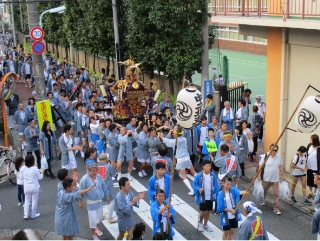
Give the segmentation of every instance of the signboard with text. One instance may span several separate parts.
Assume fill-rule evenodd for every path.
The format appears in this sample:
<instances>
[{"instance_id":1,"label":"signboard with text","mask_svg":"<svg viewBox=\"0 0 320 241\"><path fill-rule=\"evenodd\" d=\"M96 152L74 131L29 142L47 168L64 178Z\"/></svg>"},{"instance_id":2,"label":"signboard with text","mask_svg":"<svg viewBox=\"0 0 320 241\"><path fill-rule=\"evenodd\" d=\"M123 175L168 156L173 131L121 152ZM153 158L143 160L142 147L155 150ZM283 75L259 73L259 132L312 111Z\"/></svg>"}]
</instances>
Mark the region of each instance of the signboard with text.
<instances>
[{"instance_id":1,"label":"signboard with text","mask_svg":"<svg viewBox=\"0 0 320 241\"><path fill-rule=\"evenodd\" d=\"M203 96L204 100L203 102L205 105L205 101L206 97L208 94L212 94L213 90L213 81L211 80L204 80L204 91Z\"/></svg>"},{"instance_id":2,"label":"signboard with text","mask_svg":"<svg viewBox=\"0 0 320 241\"><path fill-rule=\"evenodd\" d=\"M54 126L52 116L50 101L48 100L43 100L45 101L36 102L36 109L38 117L39 130L40 129L41 131L43 123L45 120L49 121L51 126L51 130L54 130Z\"/></svg>"},{"instance_id":3,"label":"signboard with text","mask_svg":"<svg viewBox=\"0 0 320 241\"><path fill-rule=\"evenodd\" d=\"M43 39L44 35L44 32L42 28L38 27L34 27L30 32L30 34L31 38L35 41L39 41L39 40Z\"/></svg>"}]
</instances>

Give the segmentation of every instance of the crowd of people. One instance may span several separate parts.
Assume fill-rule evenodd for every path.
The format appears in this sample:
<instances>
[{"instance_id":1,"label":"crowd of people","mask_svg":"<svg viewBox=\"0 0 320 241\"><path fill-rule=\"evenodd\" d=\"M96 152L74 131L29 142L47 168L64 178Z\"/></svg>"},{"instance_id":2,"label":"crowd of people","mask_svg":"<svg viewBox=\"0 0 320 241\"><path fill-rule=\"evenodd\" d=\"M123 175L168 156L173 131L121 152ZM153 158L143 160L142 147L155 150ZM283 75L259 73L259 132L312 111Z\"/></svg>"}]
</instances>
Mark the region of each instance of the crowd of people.
<instances>
[{"instance_id":1,"label":"crowd of people","mask_svg":"<svg viewBox=\"0 0 320 241\"><path fill-rule=\"evenodd\" d=\"M220 114L216 112L212 94L207 94L199 125L190 129L184 129L176 123L174 107L167 95L161 103L153 103L148 120L142 120L133 116L127 122L120 122L113 117L111 103L102 95L101 90L92 84L84 66L78 68L66 58L61 63L48 53L43 56L43 61L47 95L55 114L61 116L60 121L45 121L39 126L36 107L36 94L33 90L26 107L19 99L19 95L14 94L6 101L9 119L9 127L18 130L22 150L26 150L26 158L18 157L15 162L18 186L18 206L24 206L24 218L29 219L29 203L32 203L31 219L41 216L37 211L37 203L39 192L39 182L44 176L59 180L55 216L55 232L65 240L70 239L80 231L75 206L76 201L83 208L85 202L88 212L89 226L94 240L103 235L97 225L106 217L109 223L118 223L119 233L118 239L141 239L145 231L145 224L141 223L135 224L133 206L139 207L139 200L146 198L144 193L133 194L130 190L131 173L137 170L139 178L147 178L147 169L153 170L148 183L148 197L151 207L150 212L153 222L152 236L156 239L172 239L174 232L173 226L176 221L175 211L169 202L172 169L176 169L190 196L195 196L195 201L200 210L198 231L214 231L208 224L210 212L220 214L220 223L223 228L223 240L232 240L241 218L240 211L236 209L240 196L249 194L236 188L240 177L245 175L244 162L260 160L259 166L265 161L256 156L259 141L263 139L263 128L266 118L266 106L260 95L256 95L256 102L250 109L250 88L244 91L237 106L231 107L229 101L225 102ZM303 186L307 183L310 188L314 187L313 173L318 167L306 162L307 156L316 162L318 157L316 149L320 144L314 134L308 148L299 148L297 156L293 161L294 177L296 181L300 178ZM279 169L284 177L281 157L277 152L278 146L270 146L271 153L264 169L263 183L265 196L271 185L274 193L274 213L281 214L278 205ZM247 218L239 230L239 239L268 239L262 218L253 214L260 211L253 202L245 202L243 213ZM18 80L26 83L26 88L33 87L32 57L7 48L8 61L19 56L18 74L22 77ZM86 174L79 180L77 171L79 156L86 162ZM57 174L53 173L50 162L58 155L62 167ZM114 75L109 80L105 74L99 83L106 86L115 82ZM102 208L104 204L108 204L108 216L104 217ZM253 222L259 222L259 230L250 229ZM117 180L120 189L117 194L112 182ZM202 170L196 170L194 166L196 161L202 166ZM194 175L194 180L191 184L186 174ZM128 164L127 170L123 170L122 165L125 160ZM47 161L47 169L42 168L42 160ZM304 191L305 204L309 205L308 197ZM293 187L291 201L295 201ZM113 215L113 210L117 214L117 220ZM176 166L172 161L175 154ZM266 204L261 200L260 205Z\"/></svg>"}]
</instances>

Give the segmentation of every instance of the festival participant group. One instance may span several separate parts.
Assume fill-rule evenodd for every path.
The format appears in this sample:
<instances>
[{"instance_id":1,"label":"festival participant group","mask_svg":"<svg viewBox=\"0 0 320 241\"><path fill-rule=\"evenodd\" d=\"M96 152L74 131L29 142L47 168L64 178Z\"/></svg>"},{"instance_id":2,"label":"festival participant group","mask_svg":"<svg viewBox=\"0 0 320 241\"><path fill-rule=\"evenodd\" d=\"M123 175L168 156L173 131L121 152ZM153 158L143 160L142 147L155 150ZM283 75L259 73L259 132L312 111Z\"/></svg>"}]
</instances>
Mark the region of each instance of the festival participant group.
<instances>
[{"instance_id":1,"label":"festival participant group","mask_svg":"<svg viewBox=\"0 0 320 241\"><path fill-rule=\"evenodd\" d=\"M72 239L80 231L75 204L87 209L89 225L93 240L98 240L103 234L99 227L101 221L105 219L110 223L117 223L119 231L118 239L142 239L146 231L145 223L135 223L133 206L139 208L140 200L147 198L151 204L150 212L153 222L152 235L154 239L172 239L175 234L173 227L177 220L174 208L169 202L172 182L172 170L176 169L182 181L175 177L175 184L186 187L188 195L193 196L200 212L197 230L201 232L213 232L213 228L207 224L211 213L217 214L223 230L222 240L233 240L241 217L241 212L247 217L240 227L238 239L269 239L263 221L256 213L262 213L252 201L243 202L243 210L236 208L241 198L249 192L237 189L240 176L245 176L244 162L255 161L258 143L263 137L263 125L265 121L265 103L261 101L261 96L256 96L256 103L249 109L251 91L246 89L238 103L238 110L234 111L227 100L224 104L225 108L217 116L212 94L207 94L199 125L190 129L185 129L177 124L174 107L167 95L159 105L155 102L149 111L150 115L148 119L132 117L126 122L117 122L112 115L113 105L102 95L101 90L92 84L84 66L79 69L65 58L63 62L54 61L50 53L43 56L47 96L54 111L54 116L60 116L59 120L53 122L45 121L39 126L36 107L36 94L33 90L27 106L20 102L18 94L14 94L6 101L9 118L9 127L18 131L22 150L26 153L25 157L19 157L15 160L18 189L18 205L24 208L23 219L38 218L37 205L40 187L39 181L45 177L58 180L57 187L57 199L54 217L55 232L66 240ZM26 83L26 88L32 87L33 71L31 56L21 55L20 81ZM263 181L265 195L271 185L275 196L279 182L279 172L266 164ZM148 193L134 193L129 189L133 171L137 172L139 178L148 178ZM279 147L273 145L271 158L284 177L281 156L273 151ZM51 167L51 163L56 157L61 161L61 169L55 174ZM81 179L78 175L78 166L83 159L87 172ZM108 80L105 74L99 84L107 86L114 83L114 76ZM279 215L278 198L274 198L274 212ZM305 168L296 163L293 167L305 173ZM104 216L103 205L108 205L108 214ZM203 169L195 170L195 162L199 163ZM119 182L119 192L115 188L113 182ZM193 184L189 181L188 175L194 176ZM259 222L258 228L252 229L252 224ZM306 153L306 149L299 149L299 153ZM305 196L306 205L311 204ZM122 167L123 162L127 162L126 167ZM294 190L292 190L292 200L294 200ZM176 161L173 166L174 154ZM316 148L315 143L310 148ZM43 162L47 163L43 169ZM265 205L264 200L259 203Z\"/></svg>"}]
</instances>

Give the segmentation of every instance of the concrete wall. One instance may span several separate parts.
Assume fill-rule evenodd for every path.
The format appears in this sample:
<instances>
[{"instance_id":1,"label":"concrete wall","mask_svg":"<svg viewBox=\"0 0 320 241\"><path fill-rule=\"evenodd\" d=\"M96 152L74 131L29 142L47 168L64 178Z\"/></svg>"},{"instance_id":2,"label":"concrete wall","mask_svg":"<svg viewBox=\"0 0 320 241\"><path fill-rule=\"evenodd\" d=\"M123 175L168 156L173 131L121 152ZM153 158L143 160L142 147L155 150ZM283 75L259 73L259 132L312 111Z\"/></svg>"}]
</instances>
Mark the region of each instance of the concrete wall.
<instances>
[{"instance_id":1,"label":"concrete wall","mask_svg":"<svg viewBox=\"0 0 320 241\"><path fill-rule=\"evenodd\" d=\"M320 31L301 30L291 29L290 28L288 41L289 45L288 56L288 76L287 74L288 82L287 88L288 94L287 116L290 117L309 84L320 90L320 81L319 83L320 70L319 66L320 62L320 42L318 41L320 36ZM316 134L320 135L320 128L313 133L300 133L287 130L285 134L286 136L286 143L285 147L287 160L286 166L288 171L289 162L298 148L302 145L307 146L310 140L311 134ZM311 89L308 90L306 97L319 94L319 93ZM289 123L289 128L296 130L294 119Z\"/></svg>"}]
</instances>

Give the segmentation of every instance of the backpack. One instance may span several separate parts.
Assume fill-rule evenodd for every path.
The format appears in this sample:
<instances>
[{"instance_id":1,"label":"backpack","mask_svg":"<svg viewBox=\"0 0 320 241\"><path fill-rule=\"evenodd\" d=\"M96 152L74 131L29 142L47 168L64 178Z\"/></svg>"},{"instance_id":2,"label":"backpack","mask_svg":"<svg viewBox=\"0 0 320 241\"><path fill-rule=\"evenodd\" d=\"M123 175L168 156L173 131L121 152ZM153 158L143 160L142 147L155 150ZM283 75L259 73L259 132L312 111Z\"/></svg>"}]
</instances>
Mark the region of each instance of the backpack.
<instances>
[{"instance_id":1,"label":"backpack","mask_svg":"<svg viewBox=\"0 0 320 241\"><path fill-rule=\"evenodd\" d=\"M299 161L299 154L296 154L297 158L297 162L296 160L295 165L297 165ZM291 162L291 163L290 167L291 166L292 171L294 168L292 165L294 163Z\"/></svg>"},{"instance_id":2,"label":"backpack","mask_svg":"<svg viewBox=\"0 0 320 241\"><path fill-rule=\"evenodd\" d=\"M259 114L255 114L254 119L254 124L257 129L259 126L261 126L262 122L262 116Z\"/></svg>"}]
</instances>

